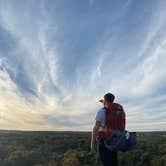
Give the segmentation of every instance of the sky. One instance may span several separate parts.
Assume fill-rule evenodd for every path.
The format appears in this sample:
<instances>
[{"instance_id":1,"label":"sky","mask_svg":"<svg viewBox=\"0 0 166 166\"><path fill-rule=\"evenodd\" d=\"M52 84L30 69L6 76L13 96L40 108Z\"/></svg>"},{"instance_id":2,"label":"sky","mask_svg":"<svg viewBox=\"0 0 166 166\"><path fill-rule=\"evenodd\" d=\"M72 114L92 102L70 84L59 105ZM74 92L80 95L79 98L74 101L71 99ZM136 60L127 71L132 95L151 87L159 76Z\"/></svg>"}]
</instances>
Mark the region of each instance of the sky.
<instances>
[{"instance_id":1,"label":"sky","mask_svg":"<svg viewBox=\"0 0 166 166\"><path fill-rule=\"evenodd\" d=\"M114 93L116 97L115 101L123 105L126 115L126 129L133 131L141 131L166 130L166 20L166 2L162 0L72 0L24 0L0 0L0 129L13 130L31 130L80 131L91 131L95 121L96 112L103 106L98 101L108 92Z\"/></svg>"}]
</instances>

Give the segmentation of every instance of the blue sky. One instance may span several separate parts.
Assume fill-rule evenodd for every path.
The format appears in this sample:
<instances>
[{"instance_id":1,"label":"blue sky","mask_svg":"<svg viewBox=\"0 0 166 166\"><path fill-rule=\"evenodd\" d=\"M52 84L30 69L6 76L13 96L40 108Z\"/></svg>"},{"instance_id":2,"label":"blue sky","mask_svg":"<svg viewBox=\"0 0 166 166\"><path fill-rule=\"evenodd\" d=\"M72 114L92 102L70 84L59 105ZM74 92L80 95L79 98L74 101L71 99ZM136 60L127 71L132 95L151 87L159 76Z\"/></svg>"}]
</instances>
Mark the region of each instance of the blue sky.
<instances>
[{"instance_id":1,"label":"blue sky","mask_svg":"<svg viewBox=\"0 0 166 166\"><path fill-rule=\"evenodd\" d=\"M91 131L97 110L102 106L98 101L105 93L110 92L114 93L116 97L116 102L123 104L127 117L127 129L137 131L162 130L166 130L166 39L166 35L165 31L166 27L166 2L162 0L88 0L81 1L75 0L38 0L40 1L30 0L23 1L19 0L0 0L0 110L0 123L1 129L32 130L86 130Z\"/></svg>"}]
</instances>

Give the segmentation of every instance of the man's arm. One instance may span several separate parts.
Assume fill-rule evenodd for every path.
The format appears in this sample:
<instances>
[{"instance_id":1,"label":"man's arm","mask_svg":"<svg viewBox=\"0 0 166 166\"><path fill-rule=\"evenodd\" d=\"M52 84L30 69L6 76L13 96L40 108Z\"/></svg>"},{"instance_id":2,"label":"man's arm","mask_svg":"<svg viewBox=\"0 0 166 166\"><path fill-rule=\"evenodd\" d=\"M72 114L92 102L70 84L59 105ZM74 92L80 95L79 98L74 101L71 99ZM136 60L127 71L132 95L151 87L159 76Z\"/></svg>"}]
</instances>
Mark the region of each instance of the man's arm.
<instances>
[{"instance_id":1,"label":"man's arm","mask_svg":"<svg viewBox=\"0 0 166 166\"><path fill-rule=\"evenodd\" d=\"M101 126L101 121L99 121L97 120L94 127L93 126L93 130L91 140L91 150L93 151L97 151L97 143L96 138L99 131L99 127Z\"/></svg>"}]
</instances>

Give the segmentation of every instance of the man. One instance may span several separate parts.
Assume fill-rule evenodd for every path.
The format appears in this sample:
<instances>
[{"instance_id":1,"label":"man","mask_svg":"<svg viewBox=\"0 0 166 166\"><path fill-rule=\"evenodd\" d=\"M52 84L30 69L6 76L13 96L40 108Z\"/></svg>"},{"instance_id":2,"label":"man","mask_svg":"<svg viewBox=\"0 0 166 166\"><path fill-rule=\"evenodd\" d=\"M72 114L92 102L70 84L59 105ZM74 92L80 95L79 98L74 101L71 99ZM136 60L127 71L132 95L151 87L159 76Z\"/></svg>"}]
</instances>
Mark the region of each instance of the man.
<instances>
[{"instance_id":1,"label":"man","mask_svg":"<svg viewBox=\"0 0 166 166\"><path fill-rule=\"evenodd\" d=\"M123 108L120 104L116 103L114 103L115 96L113 94L109 93L108 93L104 95L104 99L100 100L100 102L102 102L104 106L104 107L97 112L96 118L96 122L92 133L91 148L93 152L99 152L99 155L104 166L117 166L118 162L118 153L114 151L111 151L106 148L104 144L104 140L108 137L111 136L111 132L114 130L125 130L125 114ZM119 113L120 111L120 115Z\"/></svg>"}]
</instances>

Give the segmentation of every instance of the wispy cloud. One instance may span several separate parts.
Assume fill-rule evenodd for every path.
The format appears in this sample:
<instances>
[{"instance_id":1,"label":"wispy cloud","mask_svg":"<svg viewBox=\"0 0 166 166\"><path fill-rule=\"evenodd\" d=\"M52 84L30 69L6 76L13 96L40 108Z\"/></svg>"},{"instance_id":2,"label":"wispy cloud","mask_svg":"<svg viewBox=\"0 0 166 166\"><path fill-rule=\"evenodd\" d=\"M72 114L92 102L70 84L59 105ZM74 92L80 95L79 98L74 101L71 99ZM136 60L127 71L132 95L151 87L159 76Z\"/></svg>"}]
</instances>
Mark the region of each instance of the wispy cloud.
<instances>
[{"instance_id":1,"label":"wispy cloud","mask_svg":"<svg viewBox=\"0 0 166 166\"><path fill-rule=\"evenodd\" d=\"M0 99L0 122L1 128L8 129L55 130L87 130L91 130L96 112L101 106L97 101L108 91L115 93L117 102L123 103L127 116L127 127L132 130L159 130L164 129L166 124L164 120L166 117L165 111L166 59L166 37L164 32L166 27L165 10L161 1L151 3L147 2L127 1L122 2L118 1L108 1L102 4L98 1L73 2L51 1L47 2L42 0L38 2L30 1L24 2L17 0L11 2L1 0L0 5Z\"/></svg>"}]
</instances>

